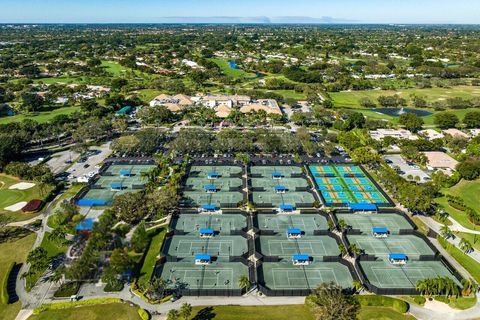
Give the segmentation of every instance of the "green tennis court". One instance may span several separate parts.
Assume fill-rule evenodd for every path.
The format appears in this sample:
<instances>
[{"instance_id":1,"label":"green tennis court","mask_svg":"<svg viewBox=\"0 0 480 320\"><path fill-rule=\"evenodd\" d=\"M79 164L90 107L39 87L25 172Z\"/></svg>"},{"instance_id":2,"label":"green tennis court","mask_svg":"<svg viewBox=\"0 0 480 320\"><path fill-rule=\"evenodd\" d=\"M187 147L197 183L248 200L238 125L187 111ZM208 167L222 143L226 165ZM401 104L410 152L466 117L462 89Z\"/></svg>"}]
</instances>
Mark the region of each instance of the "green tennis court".
<instances>
[{"instance_id":1,"label":"green tennis court","mask_svg":"<svg viewBox=\"0 0 480 320\"><path fill-rule=\"evenodd\" d=\"M238 280L240 276L248 276L248 267L240 263L217 262L217 261L205 266L196 266L193 259L191 261L183 262L167 262L163 264L160 270L160 277L168 281L168 288L174 288L181 285L187 289L240 289L238 285Z\"/></svg>"},{"instance_id":2,"label":"green tennis court","mask_svg":"<svg viewBox=\"0 0 480 320\"><path fill-rule=\"evenodd\" d=\"M142 165L136 164L128 165L112 164L105 170L105 174L110 174L115 176L119 176L124 172L129 172L130 174L131 175L136 176L140 176L143 172L148 172L156 166L152 165Z\"/></svg>"},{"instance_id":3,"label":"green tennis court","mask_svg":"<svg viewBox=\"0 0 480 320\"><path fill-rule=\"evenodd\" d=\"M211 204L216 206L220 208L226 205L231 206L235 206L243 200L243 194L240 192L224 192L208 193L204 191L185 191L183 194L183 202L191 206L201 206L205 204Z\"/></svg>"},{"instance_id":4,"label":"green tennis court","mask_svg":"<svg viewBox=\"0 0 480 320\"><path fill-rule=\"evenodd\" d=\"M438 277L451 277L456 283L460 285L458 281L443 264L441 261L408 261L406 265L394 265L384 261L359 261L360 264L366 276L370 283L380 288L414 288L418 280L428 279Z\"/></svg>"},{"instance_id":5,"label":"green tennis court","mask_svg":"<svg viewBox=\"0 0 480 320\"><path fill-rule=\"evenodd\" d=\"M258 228L262 230L270 230L282 234L286 233L287 229L292 228L296 228L300 229L307 234L313 234L313 230L327 230L328 226L327 219L323 216L316 214L285 215L275 214L259 214L254 218L257 219Z\"/></svg>"},{"instance_id":6,"label":"green tennis court","mask_svg":"<svg viewBox=\"0 0 480 320\"><path fill-rule=\"evenodd\" d=\"M240 236L216 236L213 238L201 238L198 236L174 236L169 244L168 251L168 255L182 258L189 257L193 258L195 254L209 254L210 256L226 258L233 256L240 256L248 251L247 243L247 239Z\"/></svg>"},{"instance_id":7,"label":"green tennis court","mask_svg":"<svg viewBox=\"0 0 480 320\"><path fill-rule=\"evenodd\" d=\"M348 288L352 286L353 279L347 267L337 262L328 262L312 263L307 266L293 266L291 261L286 260L276 263L265 262L261 265L263 281L267 287L273 290L312 289L323 283L328 283L333 281L344 288Z\"/></svg>"},{"instance_id":8,"label":"green tennis court","mask_svg":"<svg viewBox=\"0 0 480 320\"><path fill-rule=\"evenodd\" d=\"M306 254L317 259L321 260L322 257L327 256L339 256L340 252L337 243L333 238L326 236L305 236L299 239L287 239L286 235L270 236L261 235L259 239L260 247L260 253L265 256L274 256L290 258L295 254Z\"/></svg>"},{"instance_id":9,"label":"green tennis court","mask_svg":"<svg viewBox=\"0 0 480 320\"><path fill-rule=\"evenodd\" d=\"M205 191L204 188L206 186L214 186L221 190L217 192L224 191L229 191L230 188L242 188L243 183L241 178L221 178L213 180L210 180L206 178L195 177L191 177L186 180L185 186L194 190L199 191Z\"/></svg>"},{"instance_id":10,"label":"green tennis court","mask_svg":"<svg viewBox=\"0 0 480 320\"><path fill-rule=\"evenodd\" d=\"M241 175L243 171L243 168L239 166L192 166L189 172L189 177L199 177L208 178L208 173L216 173L220 175L220 178L225 178L229 177L233 175Z\"/></svg>"},{"instance_id":11,"label":"green tennis court","mask_svg":"<svg viewBox=\"0 0 480 320\"><path fill-rule=\"evenodd\" d=\"M287 192L294 191L298 188L308 188L308 183L306 179L300 178L283 178L279 180L274 179L270 178L251 178L251 184L252 188L262 188L266 191L273 191L276 186L282 186L287 188Z\"/></svg>"},{"instance_id":12,"label":"green tennis court","mask_svg":"<svg viewBox=\"0 0 480 320\"><path fill-rule=\"evenodd\" d=\"M312 194L305 192L288 192L284 194L279 194L272 192L253 192L253 202L256 204L272 204L273 207L277 207L283 204L294 204L297 208L301 205L312 208L315 200Z\"/></svg>"},{"instance_id":13,"label":"green tennis court","mask_svg":"<svg viewBox=\"0 0 480 320\"><path fill-rule=\"evenodd\" d=\"M182 214L173 222L172 226L175 230L179 230L197 235L200 228L210 228L221 234L230 234L230 231L235 230L240 230L247 227L247 222L246 217L240 214L227 214L219 215L197 214Z\"/></svg>"},{"instance_id":14,"label":"green tennis court","mask_svg":"<svg viewBox=\"0 0 480 320\"><path fill-rule=\"evenodd\" d=\"M353 214L336 214L337 220L344 220L348 226L355 230L359 230L365 234L372 234L372 228L387 228L391 234L398 234L400 230L411 230L413 229L405 217L397 214L363 214L359 213Z\"/></svg>"},{"instance_id":15,"label":"green tennis court","mask_svg":"<svg viewBox=\"0 0 480 320\"><path fill-rule=\"evenodd\" d=\"M382 259L388 260L388 255L392 253L399 253L406 254L409 260L415 259L419 259L419 256L424 255L435 255L435 253L422 238L412 235L392 235L386 238L376 238L371 235L348 235L347 238L351 244L355 244L367 254L375 256Z\"/></svg>"},{"instance_id":16,"label":"green tennis court","mask_svg":"<svg viewBox=\"0 0 480 320\"><path fill-rule=\"evenodd\" d=\"M273 173L281 173L283 177L287 178L292 176L292 174L296 175L297 174L302 174L302 169L301 167L293 166L284 166L278 165L280 166L252 166L250 167L250 171L251 175L257 175L261 176L265 178L271 178Z\"/></svg>"}]
</instances>

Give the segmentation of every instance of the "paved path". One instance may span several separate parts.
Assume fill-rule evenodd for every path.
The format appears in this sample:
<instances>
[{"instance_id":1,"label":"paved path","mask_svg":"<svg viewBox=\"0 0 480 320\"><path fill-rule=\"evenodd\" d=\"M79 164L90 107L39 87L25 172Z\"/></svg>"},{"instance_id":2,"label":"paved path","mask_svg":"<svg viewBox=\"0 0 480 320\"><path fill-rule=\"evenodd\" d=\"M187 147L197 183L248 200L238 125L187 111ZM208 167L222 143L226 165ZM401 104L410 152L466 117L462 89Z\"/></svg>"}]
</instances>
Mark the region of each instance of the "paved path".
<instances>
[{"instance_id":1,"label":"paved path","mask_svg":"<svg viewBox=\"0 0 480 320\"><path fill-rule=\"evenodd\" d=\"M430 309L425 308L414 304L410 304L410 308L409 313L411 314L419 320L469 320L478 319L480 316L480 301L477 300L477 304L472 308L465 310L457 310L453 309L449 312L441 311L437 311Z\"/></svg>"}]
</instances>

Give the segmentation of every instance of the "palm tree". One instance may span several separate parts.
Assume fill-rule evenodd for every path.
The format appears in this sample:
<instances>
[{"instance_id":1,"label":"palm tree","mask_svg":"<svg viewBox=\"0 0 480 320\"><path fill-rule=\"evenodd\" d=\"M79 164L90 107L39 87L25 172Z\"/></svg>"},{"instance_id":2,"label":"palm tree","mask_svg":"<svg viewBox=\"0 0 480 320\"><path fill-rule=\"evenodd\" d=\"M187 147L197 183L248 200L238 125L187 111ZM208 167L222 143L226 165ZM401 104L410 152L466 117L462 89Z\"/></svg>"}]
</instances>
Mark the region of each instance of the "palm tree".
<instances>
[{"instance_id":1,"label":"palm tree","mask_svg":"<svg viewBox=\"0 0 480 320\"><path fill-rule=\"evenodd\" d=\"M447 225L443 225L440 230L440 233L443 238L448 239L453 237L453 233L452 232Z\"/></svg>"},{"instance_id":2,"label":"palm tree","mask_svg":"<svg viewBox=\"0 0 480 320\"><path fill-rule=\"evenodd\" d=\"M238 281L238 285L240 288L244 288L248 291L250 288L250 281L248 277L249 276L243 275L239 277Z\"/></svg>"},{"instance_id":3,"label":"palm tree","mask_svg":"<svg viewBox=\"0 0 480 320\"><path fill-rule=\"evenodd\" d=\"M186 320L190 319L190 317L192 313L192 307L191 305L187 303L183 303L181 306L180 311L181 312L179 312L183 319Z\"/></svg>"},{"instance_id":4,"label":"palm tree","mask_svg":"<svg viewBox=\"0 0 480 320\"><path fill-rule=\"evenodd\" d=\"M352 285L356 292L360 292L363 288L363 286L361 282L357 280L353 280L352 283Z\"/></svg>"},{"instance_id":5,"label":"palm tree","mask_svg":"<svg viewBox=\"0 0 480 320\"><path fill-rule=\"evenodd\" d=\"M464 253L470 253L473 249L472 244L467 239L463 238L460 241L459 245L460 249L464 251Z\"/></svg>"},{"instance_id":6,"label":"palm tree","mask_svg":"<svg viewBox=\"0 0 480 320\"><path fill-rule=\"evenodd\" d=\"M176 309L172 309L168 311L167 316L167 320L178 320L180 316L179 317L179 313Z\"/></svg>"},{"instance_id":7,"label":"palm tree","mask_svg":"<svg viewBox=\"0 0 480 320\"><path fill-rule=\"evenodd\" d=\"M342 255L343 256L347 255L348 251L346 247L343 245L339 245L339 249Z\"/></svg>"},{"instance_id":8,"label":"palm tree","mask_svg":"<svg viewBox=\"0 0 480 320\"><path fill-rule=\"evenodd\" d=\"M341 232L345 231L346 230L348 226L344 219L340 219L338 222L338 225Z\"/></svg>"},{"instance_id":9,"label":"palm tree","mask_svg":"<svg viewBox=\"0 0 480 320\"><path fill-rule=\"evenodd\" d=\"M422 295L427 295L428 291L428 286L427 279L417 280L415 287L417 291L418 290Z\"/></svg>"},{"instance_id":10,"label":"palm tree","mask_svg":"<svg viewBox=\"0 0 480 320\"><path fill-rule=\"evenodd\" d=\"M354 243L355 244L350 244L349 247L350 252L355 255L360 255L362 254L362 250L358 245Z\"/></svg>"}]
</instances>

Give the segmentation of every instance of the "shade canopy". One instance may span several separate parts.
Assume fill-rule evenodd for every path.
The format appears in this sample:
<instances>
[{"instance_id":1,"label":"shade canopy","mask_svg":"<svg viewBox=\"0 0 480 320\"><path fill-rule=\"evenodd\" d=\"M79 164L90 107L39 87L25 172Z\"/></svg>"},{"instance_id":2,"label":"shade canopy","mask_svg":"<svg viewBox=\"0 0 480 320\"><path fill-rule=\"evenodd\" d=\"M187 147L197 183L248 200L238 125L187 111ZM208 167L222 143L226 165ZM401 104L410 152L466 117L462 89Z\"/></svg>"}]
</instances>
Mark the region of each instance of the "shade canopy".
<instances>
[{"instance_id":1,"label":"shade canopy","mask_svg":"<svg viewBox=\"0 0 480 320\"><path fill-rule=\"evenodd\" d=\"M292 228L287 230L287 234L298 235L299 235L303 232L300 229L296 228Z\"/></svg>"},{"instance_id":2,"label":"shade canopy","mask_svg":"<svg viewBox=\"0 0 480 320\"><path fill-rule=\"evenodd\" d=\"M392 260L407 260L407 256L405 254L399 253L393 253L389 254L389 259Z\"/></svg>"},{"instance_id":3,"label":"shade canopy","mask_svg":"<svg viewBox=\"0 0 480 320\"><path fill-rule=\"evenodd\" d=\"M201 228L199 231L200 234L205 234L212 235L214 234L214 230L210 228Z\"/></svg>"},{"instance_id":4,"label":"shade canopy","mask_svg":"<svg viewBox=\"0 0 480 320\"><path fill-rule=\"evenodd\" d=\"M372 228L372 232L378 234L388 234L389 232L390 231L386 228Z\"/></svg>"},{"instance_id":5,"label":"shade canopy","mask_svg":"<svg viewBox=\"0 0 480 320\"><path fill-rule=\"evenodd\" d=\"M195 260L206 261L211 261L211 256L207 254L196 254L195 256Z\"/></svg>"},{"instance_id":6,"label":"shade canopy","mask_svg":"<svg viewBox=\"0 0 480 320\"><path fill-rule=\"evenodd\" d=\"M310 256L308 255L300 254L296 254L292 256L292 260L295 261L308 261L310 260Z\"/></svg>"}]
</instances>

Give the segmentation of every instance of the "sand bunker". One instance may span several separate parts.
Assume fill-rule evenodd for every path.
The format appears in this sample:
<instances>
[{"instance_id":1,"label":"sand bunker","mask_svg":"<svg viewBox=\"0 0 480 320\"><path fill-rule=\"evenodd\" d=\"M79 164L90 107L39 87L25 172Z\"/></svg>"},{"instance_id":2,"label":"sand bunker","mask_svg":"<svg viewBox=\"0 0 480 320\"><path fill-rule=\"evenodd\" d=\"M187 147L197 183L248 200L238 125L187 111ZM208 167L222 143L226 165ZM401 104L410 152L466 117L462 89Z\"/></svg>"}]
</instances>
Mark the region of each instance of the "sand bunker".
<instances>
[{"instance_id":1,"label":"sand bunker","mask_svg":"<svg viewBox=\"0 0 480 320\"><path fill-rule=\"evenodd\" d=\"M15 212L21 210L27 203L26 201L22 201L10 206L3 208L8 211Z\"/></svg>"},{"instance_id":2,"label":"sand bunker","mask_svg":"<svg viewBox=\"0 0 480 320\"><path fill-rule=\"evenodd\" d=\"M31 188L35 186L35 184L33 183L22 182L18 183L9 187L9 189L22 190L26 190Z\"/></svg>"}]
</instances>

